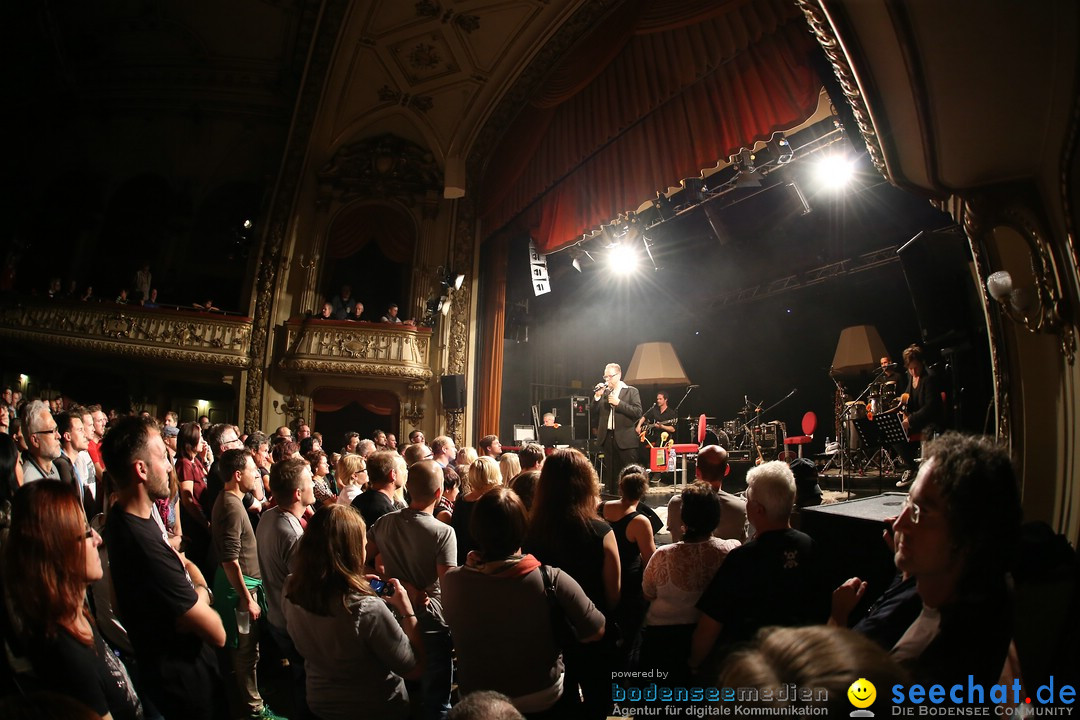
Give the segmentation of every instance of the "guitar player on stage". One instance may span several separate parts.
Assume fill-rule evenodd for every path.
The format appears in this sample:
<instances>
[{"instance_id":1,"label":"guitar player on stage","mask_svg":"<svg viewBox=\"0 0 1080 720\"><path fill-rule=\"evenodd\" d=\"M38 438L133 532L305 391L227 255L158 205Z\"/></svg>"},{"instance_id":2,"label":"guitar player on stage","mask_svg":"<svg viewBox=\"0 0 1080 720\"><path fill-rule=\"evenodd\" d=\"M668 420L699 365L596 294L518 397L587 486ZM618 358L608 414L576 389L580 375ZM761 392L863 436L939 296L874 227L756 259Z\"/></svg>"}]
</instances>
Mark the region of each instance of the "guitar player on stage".
<instances>
[{"instance_id":1,"label":"guitar player on stage","mask_svg":"<svg viewBox=\"0 0 1080 720\"><path fill-rule=\"evenodd\" d=\"M917 442L930 440L943 428L944 406L942 395L936 376L926 368L921 347L912 345L903 351L903 360L909 376L907 390L901 397L903 405L902 414L902 424L911 442L898 444L895 448L904 461L905 471L896 487L906 487L914 480L916 466L915 457Z\"/></svg>"},{"instance_id":2,"label":"guitar player on stage","mask_svg":"<svg viewBox=\"0 0 1080 720\"><path fill-rule=\"evenodd\" d=\"M622 468L635 461L639 438L634 429L641 416L641 404L639 390L622 382L621 366L610 362L604 369L603 381L594 387L593 410L597 420L597 442L604 454L603 479L605 492L619 494L617 479Z\"/></svg>"},{"instance_id":3,"label":"guitar player on stage","mask_svg":"<svg viewBox=\"0 0 1080 720\"><path fill-rule=\"evenodd\" d=\"M674 441L677 418L675 409L669 406L669 397L667 391L662 390L657 393L656 402L638 421L635 429L639 436L646 459L644 465L649 467L648 454L649 446L646 441L650 441L654 447L662 445L661 434L666 431L669 439Z\"/></svg>"}]
</instances>

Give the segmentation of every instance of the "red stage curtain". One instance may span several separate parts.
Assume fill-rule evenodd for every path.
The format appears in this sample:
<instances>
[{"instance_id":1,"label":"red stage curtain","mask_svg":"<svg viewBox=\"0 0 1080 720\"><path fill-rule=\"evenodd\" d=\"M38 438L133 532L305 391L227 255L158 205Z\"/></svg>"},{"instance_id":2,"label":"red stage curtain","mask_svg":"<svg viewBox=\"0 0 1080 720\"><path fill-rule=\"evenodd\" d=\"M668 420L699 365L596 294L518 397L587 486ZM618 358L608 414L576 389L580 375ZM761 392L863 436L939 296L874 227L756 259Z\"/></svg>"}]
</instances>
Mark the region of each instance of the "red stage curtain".
<instances>
[{"instance_id":1,"label":"red stage curtain","mask_svg":"<svg viewBox=\"0 0 1080 720\"><path fill-rule=\"evenodd\" d=\"M376 242L383 255L393 263L406 263L411 261L416 239L416 232L412 219L398 209L382 204L356 204L348 207L336 216L331 224L327 241L326 256L329 261L349 258L371 241Z\"/></svg>"},{"instance_id":2,"label":"red stage curtain","mask_svg":"<svg viewBox=\"0 0 1080 720\"><path fill-rule=\"evenodd\" d=\"M312 400L313 408L316 413L334 413L354 402L372 414L383 416L390 416L398 409L398 399L391 393L386 391L328 389L315 391Z\"/></svg>"},{"instance_id":3,"label":"red stage curtain","mask_svg":"<svg viewBox=\"0 0 1080 720\"><path fill-rule=\"evenodd\" d=\"M506 297L506 265L508 261L508 242L488 241L491 251L483 253L484 262L480 272L487 282L481 305L484 309L479 386L479 406L476 415L476 426L474 435L477 439L485 435L499 433L502 378Z\"/></svg>"},{"instance_id":4,"label":"red stage curtain","mask_svg":"<svg viewBox=\"0 0 1080 720\"><path fill-rule=\"evenodd\" d=\"M576 240L585 232L654 196L656 192L717 163L744 145L801 122L815 110L820 84L805 59L815 46L798 9L784 0L732 1L724 3L693 2L678 13L663 15L653 3L645 10L635 1L622 6L594 37L593 47L576 51L555 72L536 102L525 109L505 136L485 175L481 214L489 230L530 230L540 251L550 252ZM584 72L591 82L581 85L582 69L611 59L599 72Z\"/></svg>"}]
</instances>

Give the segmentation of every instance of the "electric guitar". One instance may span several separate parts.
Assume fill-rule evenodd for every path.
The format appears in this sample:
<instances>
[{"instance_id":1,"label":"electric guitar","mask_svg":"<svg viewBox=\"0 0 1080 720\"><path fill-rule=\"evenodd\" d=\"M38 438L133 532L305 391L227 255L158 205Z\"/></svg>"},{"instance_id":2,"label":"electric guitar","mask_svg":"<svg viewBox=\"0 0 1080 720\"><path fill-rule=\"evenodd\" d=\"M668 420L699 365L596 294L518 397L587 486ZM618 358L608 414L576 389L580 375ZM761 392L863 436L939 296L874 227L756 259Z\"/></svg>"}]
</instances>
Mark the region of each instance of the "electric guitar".
<instances>
[{"instance_id":1,"label":"electric guitar","mask_svg":"<svg viewBox=\"0 0 1080 720\"><path fill-rule=\"evenodd\" d=\"M654 422L647 422L643 424L639 432L639 438L642 443L648 442L647 437L649 432L654 429L660 427L665 424L665 421L656 421ZM670 421L670 425L674 427L676 420Z\"/></svg>"}]
</instances>

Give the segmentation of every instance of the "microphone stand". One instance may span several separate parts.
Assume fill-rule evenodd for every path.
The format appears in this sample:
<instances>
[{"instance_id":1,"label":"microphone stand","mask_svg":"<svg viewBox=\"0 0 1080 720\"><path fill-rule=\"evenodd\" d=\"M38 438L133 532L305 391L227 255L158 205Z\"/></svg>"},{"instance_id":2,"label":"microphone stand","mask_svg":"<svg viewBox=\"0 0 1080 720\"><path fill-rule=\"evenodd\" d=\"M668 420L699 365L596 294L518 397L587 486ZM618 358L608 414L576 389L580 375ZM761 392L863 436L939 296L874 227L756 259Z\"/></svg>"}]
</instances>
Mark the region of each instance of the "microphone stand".
<instances>
[{"instance_id":1,"label":"microphone stand","mask_svg":"<svg viewBox=\"0 0 1080 720\"><path fill-rule=\"evenodd\" d=\"M846 434L844 430L844 421L854 422L854 420L848 417L851 411L855 407L867 397L872 389L878 382L880 372L875 372L870 382L854 401L846 404L840 415L841 430L839 439L840 469L841 493L845 494L845 499L850 499L850 492L845 490L845 472L844 467L846 446ZM843 388L830 371L830 377L841 392L843 398ZM855 460L851 459L850 464L854 465Z\"/></svg>"},{"instance_id":2,"label":"microphone stand","mask_svg":"<svg viewBox=\"0 0 1080 720\"><path fill-rule=\"evenodd\" d=\"M693 385L689 385L686 390L683 396L677 404L675 408L675 412L676 434L678 431L678 426L677 424L680 420L680 410L683 403L697 386Z\"/></svg>"},{"instance_id":3,"label":"microphone stand","mask_svg":"<svg viewBox=\"0 0 1080 720\"><path fill-rule=\"evenodd\" d=\"M757 446L753 433L755 428L759 429L765 416L771 411L789 399L797 393L797 388L795 388L784 397L770 406L763 411L760 404L755 404L755 417L744 425L743 429L750 431L749 434L754 445Z\"/></svg>"}]
</instances>

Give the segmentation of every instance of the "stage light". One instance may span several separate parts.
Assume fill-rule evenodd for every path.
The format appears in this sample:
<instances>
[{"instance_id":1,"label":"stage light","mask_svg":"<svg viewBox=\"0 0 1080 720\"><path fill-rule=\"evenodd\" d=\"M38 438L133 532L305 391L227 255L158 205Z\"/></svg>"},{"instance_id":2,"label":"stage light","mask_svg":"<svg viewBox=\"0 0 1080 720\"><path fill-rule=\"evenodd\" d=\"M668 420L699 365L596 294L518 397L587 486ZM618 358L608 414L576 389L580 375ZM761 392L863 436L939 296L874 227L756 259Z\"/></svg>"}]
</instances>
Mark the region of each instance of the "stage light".
<instances>
[{"instance_id":1,"label":"stage light","mask_svg":"<svg viewBox=\"0 0 1080 720\"><path fill-rule=\"evenodd\" d=\"M819 160L816 166L816 174L819 183L826 188L836 190L841 189L849 183L854 174L854 164L852 160L844 155L835 154L826 156Z\"/></svg>"},{"instance_id":2,"label":"stage light","mask_svg":"<svg viewBox=\"0 0 1080 720\"><path fill-rule=\"evenodd\" d=\"M684 178L681 183L684 188L683 197L686 199L688 204L696 204L702 202L705 186L705 181L702 177Z\"/></svg>"},{"instance_id":3,"label":"stage light","mask_svg":"<svg viewBox=\"0 0 1080 720\"><path fill-rule=\"evenodd\" d=\"M614 225L604 225L601 232L602 246L606 249L612 249L619 246L620 242Z\"/></svg>"},{"instance_id":4,"label":"stage light","mask_svg":"<svg viewBox=\"0 0 1080 720\"><path fill-rule=\"evenodd\" d=\"M676 213L670 198L661 191L657 191L657 197L655 202L655 206L660 216L661 222L675 217Z\"/></svg>"},{"instance_id":5,"label":"stage light","mask_svg":"<svg viewBox=\"0 0 1080 720\"><path fill-rule=\"evenodd\" d=\"M628 276L636 271L640 262L640 258L635 247L626 245L619 245L609 250L608 255L608 264L609 268L614 274L622 276Z\"/></svg>"},{"instance_id":6,"label":"stage light","mask_svg":"<svg viewBox=\"0 0 1080 720\"><path fill-rule=\"evenodd\" d=\"M777 165L781 165L790 162L793 158L793 151L790 144L782 133L775 133L766 144L771 153Z\"/></svg>"}]
</instances>

